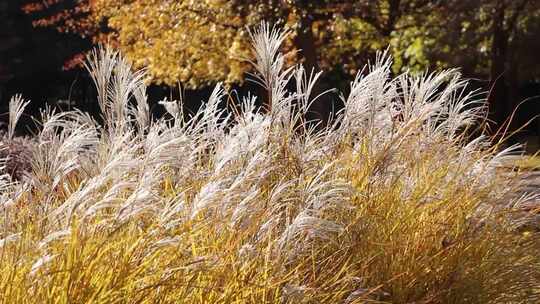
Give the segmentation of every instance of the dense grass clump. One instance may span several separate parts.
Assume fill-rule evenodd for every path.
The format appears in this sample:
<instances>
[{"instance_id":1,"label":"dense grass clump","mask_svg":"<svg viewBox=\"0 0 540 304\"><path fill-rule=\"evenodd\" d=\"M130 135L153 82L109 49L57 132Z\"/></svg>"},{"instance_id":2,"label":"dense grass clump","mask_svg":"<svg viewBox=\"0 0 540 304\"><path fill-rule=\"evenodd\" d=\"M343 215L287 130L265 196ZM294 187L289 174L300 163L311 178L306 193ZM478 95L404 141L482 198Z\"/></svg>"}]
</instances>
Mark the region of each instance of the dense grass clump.
<instances>
[{"instance_id":1,"label":"dense grass clump","mask_svg":"<svg viewBox=\"0 0 540 304\"><path fill-rule=\"evenodd\" d=\"M85 113L42 111L42 127L31 150L29 170L18 182L5 175L1 178L2 208L0 239L0 296L4 303L470 303L532 303L540 301L540 240L534 232L517 232L506 211L526 202L531 196L515 197L520 172L504 173L498 168L513 149L500 151L483 135L473 138L467 135L485 114L485 104L464 91L466 83L455 70L415 77L407 73L391 78L389 57L383 55L354 79L344 107L322 131L303 121L314 98L311 92L321 74L307 73L301 66L285 69L279 47L285 33L264 25L252 35L256 57L256 80L267 90L268 110L257 111L254 96L246 96L233 112L219 106L226 94L219 84L205 105L186 121L180 102L161 102L173 118L156 120L150 116L146 99L143 72L132 72L129 64L114 51L99 49L89 59L88 68L96 84L104 122L101 126ZM25 106L18 98L11 103L14 122Z\"/></svg>"}]
</instances>

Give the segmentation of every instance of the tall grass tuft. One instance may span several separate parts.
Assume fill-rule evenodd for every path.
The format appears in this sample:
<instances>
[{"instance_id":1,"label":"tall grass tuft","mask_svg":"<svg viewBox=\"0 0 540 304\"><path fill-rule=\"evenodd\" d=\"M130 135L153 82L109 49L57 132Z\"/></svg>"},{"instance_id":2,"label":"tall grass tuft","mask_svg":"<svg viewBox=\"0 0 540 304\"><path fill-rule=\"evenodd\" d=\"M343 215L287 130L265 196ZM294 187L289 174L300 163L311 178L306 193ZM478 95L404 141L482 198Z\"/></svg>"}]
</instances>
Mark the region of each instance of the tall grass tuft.
<instances>
[{"instance_id":1,"label":"tall grass tuft","mask_svg":"<svg viewBox=\"0 0 540 304\"><path fill-rule=\"evenodd\" d=\"M317 128L304 120L315 98L311 93L320 75L298 66L286 68L278 47L287 33L264 24L251 33L255 52L255 79L267 92L268 109L259 111L253 95L245 96L232 114L222 104L228 93L219 83L206 103L187 120L178 101L161 101L173 118L153 119L149 113L144 84L144 71L132 72L130 64L116 52L100 48L90 56L87 65L97 87L103 126L81 111L58 112L43 110L41 130L36 136L26 177L18 181L2 175L0 186L2 193L0 243L0 298L3 303L464 303L540 303L540 238L536 232L518 230L510 211L533 197L512 195L519 185L521 172L506 172L500 167L519 147L501 150L486 136L470 136L486 114L486 105L479 95L466 89L467 82L454 70L416 76L406 73L391 77L391 58L384 53L353 80L343 110L335 114L326 127ZM16 120L25 106L14 101L12 111Z\"/></svg>"}]
</instances>

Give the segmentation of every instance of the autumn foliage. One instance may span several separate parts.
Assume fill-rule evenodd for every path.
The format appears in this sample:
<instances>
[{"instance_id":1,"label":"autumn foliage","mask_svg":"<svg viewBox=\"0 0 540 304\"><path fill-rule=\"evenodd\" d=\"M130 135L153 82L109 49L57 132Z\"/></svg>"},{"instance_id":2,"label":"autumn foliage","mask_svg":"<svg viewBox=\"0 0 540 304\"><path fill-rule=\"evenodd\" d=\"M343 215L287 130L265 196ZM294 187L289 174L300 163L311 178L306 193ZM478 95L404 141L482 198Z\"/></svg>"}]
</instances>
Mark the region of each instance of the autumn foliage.
<instances>
[{"instance_id":1,"label":"autumn foliage","mask_svg":"<svg viewBox=\"0 0 540 304\"><path fill-rule=\"evenodd\" d=\"M291 65L294 61L303 61L308 68L319 68L332 69L337 65L342 66L345 72L351 74L364 63L361 59L386 45L401 15L410 14L410 9L405 6L400 16L394 16L394 11L400 11L401 7L389 6L382 3L369 3L349 1L237 1L212 0L189 1L137 0L133 1L113 0L72 1L68 0L51 0L47 2L35 1L22 7L26 13L35 15L34 26L53 26L63 32L77 33L90 39L95 43L108 44L120 49L136 67L147 67L154 82L175 85L180 82L191 88L206 86L217 81L236 83L244 81L250 66L246 61L254 58L249 50L247 28L265 20L288 27L292 32L284 43L283 50L288 53L287 60ZM354 38L358 31L370 35L367 44ZM427 4L413 6L417 9L428 9Z\"/></svg>"}]
</instances>

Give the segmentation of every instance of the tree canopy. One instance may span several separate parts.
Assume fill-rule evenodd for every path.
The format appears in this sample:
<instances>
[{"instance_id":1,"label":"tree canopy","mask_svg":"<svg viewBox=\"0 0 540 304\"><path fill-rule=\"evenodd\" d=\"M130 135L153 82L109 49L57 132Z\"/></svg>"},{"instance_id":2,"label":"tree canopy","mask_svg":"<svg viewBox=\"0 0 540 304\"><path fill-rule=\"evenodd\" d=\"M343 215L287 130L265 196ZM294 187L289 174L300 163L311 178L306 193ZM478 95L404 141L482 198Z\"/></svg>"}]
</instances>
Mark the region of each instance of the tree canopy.
<instances>
[{"instance_id":1,"label":"tree canopy","mask_svg":"<svg viewBox=\"0 0 540 304\"><path fill-rule=\"evenodd\" d=\"M81 1L49 0L47 5L34 0L23 7L27 13L42 12L36 17L35 26L56 26L60 31L77 33L92 38L95 42L108 43L117 47L138 67L146 66L155 82L174 85L179 81L193 88L204 86L217 81L241 82L250 66L244 61L251 57L247 29L264 20L289 28L293 33L285 44L290 60L301 59L307 66L332 69L339 65L344 72L350 74L365 63L365 59L388 44L397 30L409 19L416 19L435 5L430 1L413 0L349 1L290 1L268 0L263 1L219 0L187 1L152 0L85 0Z\"/></svg>"},{"instance_id":2,"label":"tree canopy","mask_svg":"<svg viewBox=\"0 0 540 304\"><path fill-rule=\"evenodd\" d=\"M324 0L320 1L298 0L275 0L253 1L231 0L46 0L26 0L25 12L35 15L35 26L56 26L60 31L76 33L89 38L96 43L107 43L121 50L136 67L146 67L155 84L176 85L179 81L189 88L201 88L216 82L242 83L251 66L245 61L253 56L248 47L249 40L248 29L263 20L288 28L293 33L283 45L289 61L302 60L307 67L336 71L346 77L351 76L373 56L375 52L388 47L394 58L393 72L397 73L407 70L421 72L431 68L461 67L466 76L488 79L486 87L499 83L503 90L494 90L493 110L499 112L498 120L507 115L515 98L517 83L529 79L539 79L540 70L532 66L540 46L537 37L540 30L540 2L535 0L487 0L471 1L451 0L447 1L433 0Z\"/></svg>"}]
</instances>

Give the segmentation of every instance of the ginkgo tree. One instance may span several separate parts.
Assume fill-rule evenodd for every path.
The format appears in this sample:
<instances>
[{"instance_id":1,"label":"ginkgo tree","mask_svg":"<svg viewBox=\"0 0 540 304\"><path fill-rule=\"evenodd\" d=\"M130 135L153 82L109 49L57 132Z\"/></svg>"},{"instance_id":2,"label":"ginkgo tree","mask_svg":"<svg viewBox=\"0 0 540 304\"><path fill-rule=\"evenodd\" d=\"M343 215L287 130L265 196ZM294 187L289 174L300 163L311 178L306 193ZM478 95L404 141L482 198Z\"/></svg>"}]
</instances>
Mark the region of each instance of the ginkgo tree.
<instances>
[{"instance_id":1,"label":"ginkgo tree","mask_svg":"<svg viewBox=\"0 0 540 304\"><path fill-rule=\"evenodd\" d=\"M245 61L253 56L249 50L247 29L263 20L289 28L292 33L284 44L290 62L301 60L309 68L333 69L340 65L346 73L351 73L366 62L370 55L389 44L393 32L399 30L403 20L417 17L434 5L431 1L413 0L348 1L266 0L262 1L218 0L185 1L157 0L52 0L44 1L29 0L24 9L29 13L37 14L35 26L54 26L65 32L74 32L92 38L94 42L107 43L119 48L136 67L147 67L154 83L172 85L181 82L188 87L195 88L206 86L217 81L232 83L242 82L250 66Z\"/></svg>"},{"instance_id":2,"label":"ginkgo tree","mask_svg":"<svg viewBox=\"0 0 540 304\"><path fill-rule=\"evenodd\" d=\"M291 32L283 46L289 63L300 61L309 69L335 70L342 75L351 76L371 58L376 51L388 47L394 58L393 73L399 73L407 70L421 72L434 67L462 67L466 76L486 79L486 89L498 79L503 88L493 91L492 98L493 121L503 121L517 104L516 89L519 80L535 78L539 71L531 67L535 60L533 47L538 49L535 36L540 15L540 2L533 0L436 1L432 0L331 0L264 0L260 1L220 0L25 0L24 11L35 16L35 26L54 26L61 31L75 33L91 38L93 42L107 44L117 48L138 68L146 67L154 84L176 85L179 81L187 88L201 88L220 81L230 84L243 82L250 68L247 60L254 58L248 46L249 37L247 29L264 20L276 25L288 28Z\"/></svg>"}]
</instances>

